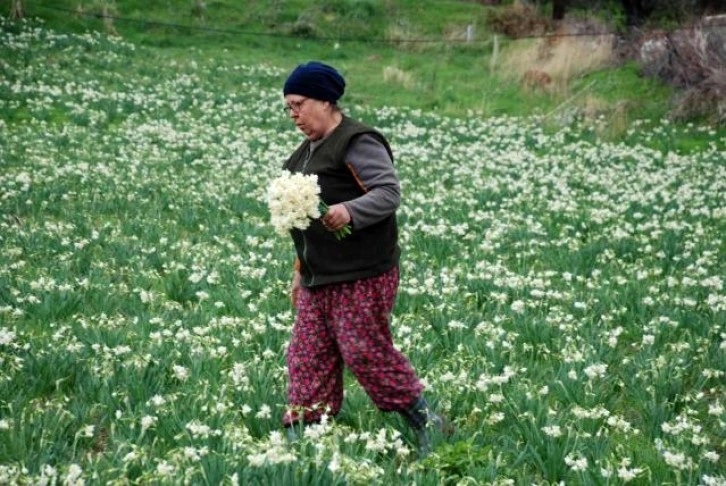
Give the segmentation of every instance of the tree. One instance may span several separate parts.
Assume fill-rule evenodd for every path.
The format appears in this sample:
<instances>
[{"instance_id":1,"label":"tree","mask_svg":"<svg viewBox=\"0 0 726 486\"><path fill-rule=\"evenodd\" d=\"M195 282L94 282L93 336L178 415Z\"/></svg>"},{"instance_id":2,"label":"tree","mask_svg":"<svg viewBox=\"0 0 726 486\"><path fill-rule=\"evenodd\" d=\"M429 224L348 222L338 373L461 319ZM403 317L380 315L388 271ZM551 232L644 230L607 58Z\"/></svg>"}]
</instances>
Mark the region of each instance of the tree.
<instances>
[{"instance_id":1,"label":"tree","mask_svg":"<svg viewBox=\"0 0 726 486\"><path fill-rule=\"evenodd\" d=\"M625 12L626 18L626 25L629 27L636 27L642 25L646 18L652 13L653 7L651 2L641 0L621 0L621 3Z\"/></svg>"},{"instance_id":2,"label":"tree","mask_svg":"<svg viewBox=\"0 0 726 486\"><path fill-rule=\"evenodd\" d=\"M568 0L553 0L552 15L552 20L557 21L563 20L566 12Z\"/></svg>"},{"instance_id":3,"label":"tree","mask_svg":"<svg viewBox=\"0 0 726 486\"><path fill-rule=\"evenodd\" d=\"M625 22L628 27L638 27L644 24L649 17L655 17L659 21L666 19L673 21L681 22L705 15L714 15L726 12L726 1L722 0L619 0L625 15ZM567 0L552 0L552 20L559 21L565 19L565 14L569 8L588 9L598 10L603 7L603 1ZM550 3L545 0L544 5Z\"/></svg>"},{"instance_id":4,"label":"tree","mask_svg":"<svg viewBox=\"0 0 726 486\"><path fill-rule=\"evenodd\" d=\"M627 27L637 27L642 25L651 16L657 17L659 21L665 19L675 20L679 22L703 15L713 15L726 12L726 2L722 0L619 0L625 15ZM568 8L593 9L599 9L603 7L603 1L565 0L552 0L552 20L557 21L563 20Z\"/></svg>"},{"instance_id":5,"label":"tree","mask_svg":"<svg viewBox=\"0 0 726 486\"><path fill-rule=\"evenodd\" d=\"M708 15L713 15L722 13L726 13L726 4L721 0L700 0L700 5L702 12Z\"/></svg>"},{"instance_id":6,"label":"tree","mask_svg":"<svg viewBox=\"0 0 726 486\"><path fill-rule=\"evenodd\" d=\"M680 23L694 19L704 15L712 15L726 12L726 3L722 0L620 0L626 15L626 23L628 27L639 26L643 24L650 16L655 17L659 22L666 19Z\"/></svg>"}]
</instances>

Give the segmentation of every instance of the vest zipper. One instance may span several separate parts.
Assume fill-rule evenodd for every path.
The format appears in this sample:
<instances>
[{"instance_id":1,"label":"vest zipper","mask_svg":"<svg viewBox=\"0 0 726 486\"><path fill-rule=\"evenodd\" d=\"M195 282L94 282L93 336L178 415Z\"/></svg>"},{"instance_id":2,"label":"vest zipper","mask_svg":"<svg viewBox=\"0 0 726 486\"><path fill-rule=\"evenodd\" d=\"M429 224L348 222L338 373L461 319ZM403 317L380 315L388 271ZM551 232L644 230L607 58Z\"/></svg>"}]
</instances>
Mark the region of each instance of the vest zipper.
<instances>
[{"instance_id":1,"label":"vest zipper","mask_svg":"<svg viewBox=\"0 0 726 486\"><path fill-rule=\"evenodd\" d=\"M303 162L301 173L305 174L305 172L307 168L307 166L311 159L313 150L311 145L309 145L306 157Z\"/></svg>"},{"instance_id":2,"label":"vest zipper","mask_svg":"<svg viewBox=\"0 0 726 486\"><path fill-rule=\"evenodd\" d=\"M304 230L302 231L303 245L303 258L311 276L309 284L311 286L314 284L315 276L307 258L307 252L308 248L307 241ZM301 173L305 174L307 166L310 161L312 157L312 146L309 145L307 155L304 161L302 166Z\"/></svg>"},{"instance_id":3,"label":"vest zipper","mask_svg":"<svg viewBox=\"0 0 726 486\"><path fill-rule=\"evenodd\" d=\"M309 264L307 257L307 251L308 249L307 240L304 232L301 232L303 241L303 258L308 269L310 273L310 277L309 286L313 286L315 281L315 275L312 268Z\"/></svg>"}]
</instances>

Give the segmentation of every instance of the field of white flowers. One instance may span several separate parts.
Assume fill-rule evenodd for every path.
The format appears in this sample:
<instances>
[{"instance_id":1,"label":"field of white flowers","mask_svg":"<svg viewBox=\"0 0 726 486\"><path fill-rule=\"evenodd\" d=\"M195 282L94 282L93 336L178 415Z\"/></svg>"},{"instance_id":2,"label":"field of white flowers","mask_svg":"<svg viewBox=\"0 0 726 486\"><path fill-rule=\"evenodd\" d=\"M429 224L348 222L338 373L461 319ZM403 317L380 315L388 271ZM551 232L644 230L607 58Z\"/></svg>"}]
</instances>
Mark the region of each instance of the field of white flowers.
<instances>
[{"instance_id":1,"label":"field of white flowers","mask_svg":"<svg viewBox=\"0 0 726 486\"><path fill-rule=\"evenodd\" d=\"M271 66L236 65L192 50L181 60L96 34L65 35L32 23L2 23L0 27L0 484L552 484L726 484L726 140L705 128L637 122L623 143L597 141L598 123L546 131L533 119L467 117L459 120L400 108L343 107L390 136L405 197L400 215L403 253L401 288L392 326L396 341L426 381L429 396L455 423L457 432L425 461L415 461L411 434L396 416L378 413L354 380L349 378L343 412L290 446L279 432L286 385L284 354L293 318L288 296L293 257L291 242L274 234L265 205L266 185L301 138L284 114L280 88L286 72ZM712 142L695 153L671 152L672 137L684 130L712 137Z\"/></svg>"}]
</instances>

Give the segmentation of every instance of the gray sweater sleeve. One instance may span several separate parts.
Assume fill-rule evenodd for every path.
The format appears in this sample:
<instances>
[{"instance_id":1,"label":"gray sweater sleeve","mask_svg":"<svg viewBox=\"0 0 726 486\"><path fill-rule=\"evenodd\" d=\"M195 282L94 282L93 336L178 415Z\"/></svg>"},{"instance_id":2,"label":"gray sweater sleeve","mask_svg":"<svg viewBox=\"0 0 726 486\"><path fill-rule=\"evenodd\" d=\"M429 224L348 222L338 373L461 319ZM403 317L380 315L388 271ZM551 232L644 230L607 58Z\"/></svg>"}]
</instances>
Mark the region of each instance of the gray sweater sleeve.
<instances>
[{"instance_id":1,"label":"gray sweater sleeve","mask_svg":"<svg viewBox=\"0 0 726 486\"><path fill-rule=\"evenodd\" d=\"M396 211L400 203L400 186L393 163L385 147L374 136L365 134L354 140L349 147L346 158L346 163L361 187L367 193L357 198L344 203L351 216L353 228L362 228L375 224Z\"/></svg>"}]
</instances>

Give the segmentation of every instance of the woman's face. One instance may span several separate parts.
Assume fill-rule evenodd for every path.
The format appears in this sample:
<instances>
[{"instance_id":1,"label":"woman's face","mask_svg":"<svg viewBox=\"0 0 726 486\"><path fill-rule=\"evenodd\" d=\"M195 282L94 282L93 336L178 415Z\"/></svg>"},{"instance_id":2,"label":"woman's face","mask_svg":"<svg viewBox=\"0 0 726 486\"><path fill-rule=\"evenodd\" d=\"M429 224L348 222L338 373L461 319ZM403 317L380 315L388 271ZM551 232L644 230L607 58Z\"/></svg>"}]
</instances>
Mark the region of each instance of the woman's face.
<instances>
[{"instance_id":1,"label":"woman's face","mask_svg":"<svg viewBox=\"0 0 726 486\"><path fill-rule=\"evenodd\" d=\"M323 137L329 130L333 121L329 102L317 100L299 95L289 94L285 98L286 107L293 121L299 130L303 132L309 140L316 140Z\"/></svg>"}]
</instances>

